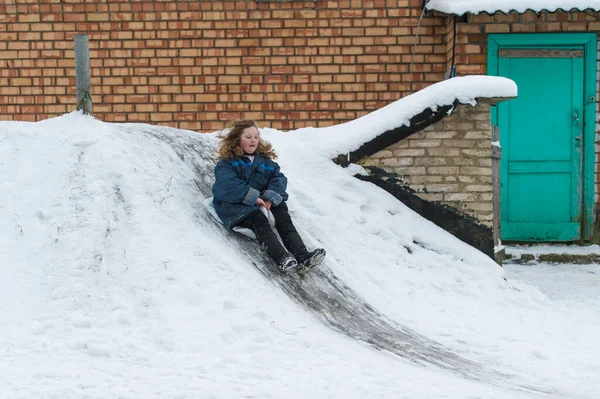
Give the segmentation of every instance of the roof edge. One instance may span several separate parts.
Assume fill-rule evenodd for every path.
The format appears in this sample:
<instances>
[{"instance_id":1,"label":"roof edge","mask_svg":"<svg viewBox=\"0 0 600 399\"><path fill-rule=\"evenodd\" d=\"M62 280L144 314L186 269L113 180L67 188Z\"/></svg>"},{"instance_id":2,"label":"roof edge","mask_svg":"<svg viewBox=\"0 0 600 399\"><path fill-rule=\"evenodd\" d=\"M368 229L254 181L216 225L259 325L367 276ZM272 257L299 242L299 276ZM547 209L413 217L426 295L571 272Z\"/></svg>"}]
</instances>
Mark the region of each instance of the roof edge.
<instances>
[{"instance_id":1,"label":"roof edge","mask_svg":"<svg viewBox=\"0 0 600 399\"><path fill-rule=\"evenodd\" d=\"M485 14L490 16L496 14L500 14L507 15L512 13L523 14L527 12L541 13L544 12L552 14L558 12L584 12L589 11L596 12L600 12L600 8L597 9L589 7L584 9L575 8L567 9L562 8L550 9L545 8L539 10L528 8L522 11L518 11L514 9L508 11L504 11L500 9L493 11L486 10L476 11L478 12L469 11L462 13L446 12L442 10L430 8L426 7L427 11L430 11L452 16L474 15Z\"/></svg>"}]
</instances>

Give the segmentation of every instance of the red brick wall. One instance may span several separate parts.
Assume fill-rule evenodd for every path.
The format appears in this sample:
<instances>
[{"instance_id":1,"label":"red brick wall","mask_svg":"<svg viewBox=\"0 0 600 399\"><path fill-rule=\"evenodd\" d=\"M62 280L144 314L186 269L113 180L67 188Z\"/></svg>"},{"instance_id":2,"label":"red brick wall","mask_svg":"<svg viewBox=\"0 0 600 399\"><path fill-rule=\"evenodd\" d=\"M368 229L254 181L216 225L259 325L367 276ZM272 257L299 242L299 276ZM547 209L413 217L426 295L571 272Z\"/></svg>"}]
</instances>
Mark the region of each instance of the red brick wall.
<instances>
[{"instance_id":1,"label":"red brick wall","mask_svg":"<svg viewBox=\"0 0 600 399\"><path fill-rule=\"evenodd\" d=\"M75 33L88 33L91 59L93 114L102 121L145 122L203 131L219 130L228 119L253 118L263 125L284 129L335 124L354 119L443 78L447 66L446 17L424 17L414 58L412 86L409 71L422 0L369 0L301 1L266 3L251 1L150 0L4 0L0 4L0 120L39 120L73 111L76 103L73 40Z\"/></svg>"}]
</instances>

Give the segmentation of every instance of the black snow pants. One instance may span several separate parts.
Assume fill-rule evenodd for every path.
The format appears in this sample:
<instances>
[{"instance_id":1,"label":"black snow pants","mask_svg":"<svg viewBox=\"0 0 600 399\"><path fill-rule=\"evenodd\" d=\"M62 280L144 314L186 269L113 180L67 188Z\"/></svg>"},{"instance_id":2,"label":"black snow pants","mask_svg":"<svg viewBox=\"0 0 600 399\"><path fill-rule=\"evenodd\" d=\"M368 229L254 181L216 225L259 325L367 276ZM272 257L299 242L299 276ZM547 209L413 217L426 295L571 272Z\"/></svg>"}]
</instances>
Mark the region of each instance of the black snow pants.
<instances>
[{"instance_id":1,"label":"black snow pants","mask_svg":"<svg viewBox=\"0 0 600 399\"><path fill-rule=\"evenodd\" d=\"M285 246L282 246L275 233L271 227L266 216L260 211L254 212L237 224L237 226L248 228L254 232L261 245L265 248L268 255L277 263L287 256L291 253L296 259L305 257L308 252L301 238L292 222L286 202L283 202L276 207L271 207L270 211L273 215L275 220L275 226Z\"/></svg>"}]
</instances>

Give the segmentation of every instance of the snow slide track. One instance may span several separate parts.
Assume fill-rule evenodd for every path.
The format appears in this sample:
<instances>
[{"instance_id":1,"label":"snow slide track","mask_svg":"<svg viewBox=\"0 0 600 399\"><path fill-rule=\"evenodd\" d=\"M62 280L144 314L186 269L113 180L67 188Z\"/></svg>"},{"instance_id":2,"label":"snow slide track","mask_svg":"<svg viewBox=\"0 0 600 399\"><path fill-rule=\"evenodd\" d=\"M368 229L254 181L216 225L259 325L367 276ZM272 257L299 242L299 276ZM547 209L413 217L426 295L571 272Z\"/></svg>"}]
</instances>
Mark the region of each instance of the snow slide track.
<instances>
[{"instance_id":1,"label":"snow slide track","mask_svg":"<svg viewBox=\"0 0 600 399\"><path fill-rule=\"evenodd\" d=\"M240 235L233 235L224 226L214 226L230 238L233 246L239 245L238 250L250 259L259 272L326 325L350 338L364 342L380 350L388 351L402 358L422 366L432 365L472 380L496 386L504 389L543 394L556 395L556 391L550 388L539 388L520 383L514 380L514 376L500 373L483 364L461 357L434 341L388 319L362 300L358 295L335 276L326 266L328 260L303 278L296 275L282 275L274 266L255 241ZM211 137L167 134L161 129L149 129L147 133L170 145L182 161L188 164L195 171L196 177L193 183L194 189L205 197L210 197L212 188L216 139ZM213 218L204 211L198 214L200 223L214 223ZM202 198L198 198L198 207L203 209Z\"/></svg>"},{"instance_id":2,"label":"snow slide track","mask_svg":"<svg viewBox=\"0 0 600 399\"><path fill-rule=\"evenodd\" d=\"M267 257L251 239L239 236L240 250L252 259L252 263L258 271L284 291L290 297L331 328L353 339L362 341L380 350L388 351L402 358L422 366L432 365L472 380L511 390L544 394L557 394L554 390L534 387L511 380L512 376L500 373L483 364L466 359L446 349L442 345L388 319L361 299L326 267L326 263L312 270L305 278L295 275L282 275Z\"/></svg>"}]
</instances>

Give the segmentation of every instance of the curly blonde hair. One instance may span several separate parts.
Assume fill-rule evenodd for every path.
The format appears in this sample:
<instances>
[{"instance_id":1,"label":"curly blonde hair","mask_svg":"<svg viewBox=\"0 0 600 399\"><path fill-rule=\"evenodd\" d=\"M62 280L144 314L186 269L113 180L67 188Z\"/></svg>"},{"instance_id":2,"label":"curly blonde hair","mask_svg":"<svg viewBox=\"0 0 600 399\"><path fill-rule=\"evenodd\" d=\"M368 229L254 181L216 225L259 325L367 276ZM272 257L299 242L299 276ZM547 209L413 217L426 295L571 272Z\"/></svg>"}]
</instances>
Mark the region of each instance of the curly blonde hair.
<instances>
[{"instance_id":1,"label":"curly blonde hair","mask_svg":"<svg viewBox=\"0 0 600 399\"><path fill-rule=\"evenodd\" d=\"M221 137L221 141L218 152L218 159L220 160L229 159L234 157L243 155L243 151L240 144L240 138L245 129L252 127L254 127L258 130L256 122L249 120L240 120L232 123L229 127L229 131L225 136ZM272 159L276 159L277 156L271 144L259 137L259 143L254 154L266 156Z\"/></svg>"}]
</instances>

